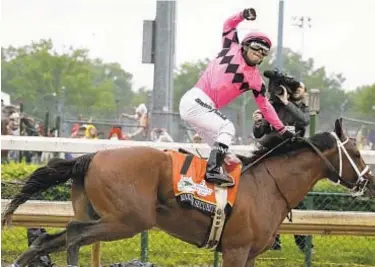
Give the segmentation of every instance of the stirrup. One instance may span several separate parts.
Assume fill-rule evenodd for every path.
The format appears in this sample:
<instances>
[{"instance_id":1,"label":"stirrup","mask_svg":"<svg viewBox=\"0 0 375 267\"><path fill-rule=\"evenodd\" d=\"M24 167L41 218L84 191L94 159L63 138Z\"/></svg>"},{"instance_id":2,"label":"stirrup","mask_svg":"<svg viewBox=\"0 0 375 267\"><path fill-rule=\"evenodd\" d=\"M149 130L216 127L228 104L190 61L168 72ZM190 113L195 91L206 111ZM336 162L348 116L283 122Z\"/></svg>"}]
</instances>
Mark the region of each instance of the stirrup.
<instances>
[{"instance_id":1,"label":"stirrup","mask_svg":"<svg viewBox=\"0 0 375 267\"><path fill-rule=\"evenodd\" d=\"M222 187L233 187L235 183L233 178L231 175L224 173L213 173L207 172L205 176L205 178L208 182L216 184Z\"/></svg>"}]
</instances>

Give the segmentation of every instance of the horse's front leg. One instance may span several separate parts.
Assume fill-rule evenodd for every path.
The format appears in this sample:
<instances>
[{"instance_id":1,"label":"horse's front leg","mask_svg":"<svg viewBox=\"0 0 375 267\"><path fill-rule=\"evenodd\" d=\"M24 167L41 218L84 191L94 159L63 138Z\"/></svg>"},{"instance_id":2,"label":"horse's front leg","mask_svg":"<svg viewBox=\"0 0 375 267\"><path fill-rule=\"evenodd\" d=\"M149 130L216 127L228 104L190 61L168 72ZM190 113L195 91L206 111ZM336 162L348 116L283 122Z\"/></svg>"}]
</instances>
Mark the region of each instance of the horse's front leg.
<instances>
[{"instance_id":1,"label":"horse's front leg","mask_svg":"<svg viewBox=\"0 0 375 267\"><path fill-rule=\"evenodd\" d=\"M249 247L240 247L242 248L229 249L225 249L222 253L223 263L222 267L235 267L233 266L240 267L245 267L247 262L249 251Z\"/></svg>"}]
</instances>

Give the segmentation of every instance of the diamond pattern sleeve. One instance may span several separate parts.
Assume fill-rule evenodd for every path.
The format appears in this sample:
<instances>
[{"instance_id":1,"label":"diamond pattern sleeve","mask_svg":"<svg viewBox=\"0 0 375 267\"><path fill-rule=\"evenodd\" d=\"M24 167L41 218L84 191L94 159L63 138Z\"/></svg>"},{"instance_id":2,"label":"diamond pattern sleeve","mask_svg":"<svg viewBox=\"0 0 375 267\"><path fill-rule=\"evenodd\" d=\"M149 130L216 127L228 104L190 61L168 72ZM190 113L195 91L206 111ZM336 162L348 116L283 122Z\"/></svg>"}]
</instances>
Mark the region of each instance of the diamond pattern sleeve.
<instances>
[{"instance_id":1,"label":"diamond pattern sleeve","mask_svg":"<svg viewBox=\"0 0 375 267\"><path fill-rule=\"evenodd\" d=\"M239 41L236 28L238 24L244 20L242 13L242 12L239 13L227 19L224 24L222 37L223 39L223 48L230 48L233 42L234 43L239 44Z\"/></svg>"}]
</instances>

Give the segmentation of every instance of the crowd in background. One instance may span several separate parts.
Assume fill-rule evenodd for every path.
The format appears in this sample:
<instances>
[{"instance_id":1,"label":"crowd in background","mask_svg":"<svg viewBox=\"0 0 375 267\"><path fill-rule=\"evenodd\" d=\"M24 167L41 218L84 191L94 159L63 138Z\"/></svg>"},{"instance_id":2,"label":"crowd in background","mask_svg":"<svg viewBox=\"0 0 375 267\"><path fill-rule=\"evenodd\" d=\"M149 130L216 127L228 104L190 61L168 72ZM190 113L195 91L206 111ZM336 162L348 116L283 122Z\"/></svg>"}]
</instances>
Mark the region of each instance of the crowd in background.
<instances>
[{"instance_id":1,"label":"crowd in background","mask_svg":"<svg viewBox=\"0 0 375 267\"><path fill-rule=\"evenodd\" d=\"M81 116L78 117L78 122L72 125L69 133L71 138L90 139L106 139L124 141L128 140L141 141L166 142L174 142L174 138L168 133L167 129L159 128L150 129L150 114L145 104L141 104L134 108L134 114L121 113L121 117L135 121L134 128L125 132L121 125L113 125L107 133L99 130L93 118L86 119ZM59 135L57 127L47 128L39 121L21 112L19 106L13 105L2 105L1 135L12 135L57 137ZM357 145L360 150L375 150L375 130L363 125L356 132ZM25 161L31 163L44 163L55 156L57 153L24 151L22 155ZM21 153L18 151L12 151L2 150L1 155L2 163L13 161L19 161ZM240 135L235 138L235 144L240 145L250 145L254 146L257 141L250 133L245 141ZM186 142L202 143L203 141L199 135L193 131L187 131L187 135ZM70 158L73 156L67 153L64 158Z\"/></svg>"}]
</instances>

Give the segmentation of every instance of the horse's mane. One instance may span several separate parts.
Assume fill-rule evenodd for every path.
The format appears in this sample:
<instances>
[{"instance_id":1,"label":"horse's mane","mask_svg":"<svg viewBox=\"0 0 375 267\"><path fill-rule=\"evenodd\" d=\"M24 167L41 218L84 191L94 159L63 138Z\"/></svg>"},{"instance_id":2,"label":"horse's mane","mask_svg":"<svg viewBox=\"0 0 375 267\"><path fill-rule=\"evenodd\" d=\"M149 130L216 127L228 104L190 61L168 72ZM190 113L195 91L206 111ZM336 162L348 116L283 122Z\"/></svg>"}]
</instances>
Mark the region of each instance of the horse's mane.
<instances>
[{"instance_id":1,"label":"horse's mane","mask_svg":"<svg viewBox=\"0 0 375 267\"><path fill-rule=\"evenodd\" d=\"M269 154L263 158L263 160L269 158L276 157L282 155L290 156L295 154L300 153L306 149L312 149L309 144L302 140L298 140L294 142L286 144L276 149ZM315 135L307 139L311 142L311 143L315 145L319 150L324 151L328 149L331 149L335 147L335 140L333 136L328 132L324 132ZM253 152L253 156L248 157L237 155L240 159L244 165L246 165L256 160L268 152L266 151L262 151L258 150Z\"/></svg>"}]
</instances>

